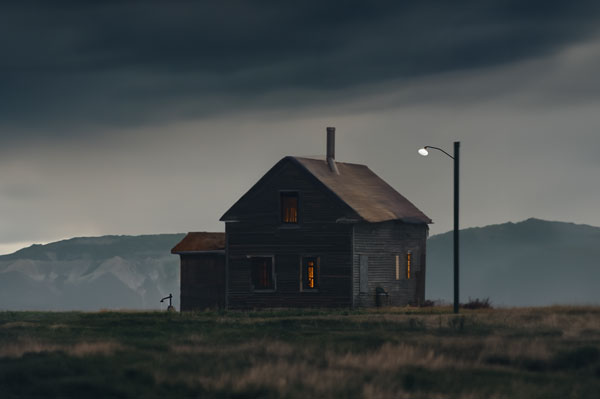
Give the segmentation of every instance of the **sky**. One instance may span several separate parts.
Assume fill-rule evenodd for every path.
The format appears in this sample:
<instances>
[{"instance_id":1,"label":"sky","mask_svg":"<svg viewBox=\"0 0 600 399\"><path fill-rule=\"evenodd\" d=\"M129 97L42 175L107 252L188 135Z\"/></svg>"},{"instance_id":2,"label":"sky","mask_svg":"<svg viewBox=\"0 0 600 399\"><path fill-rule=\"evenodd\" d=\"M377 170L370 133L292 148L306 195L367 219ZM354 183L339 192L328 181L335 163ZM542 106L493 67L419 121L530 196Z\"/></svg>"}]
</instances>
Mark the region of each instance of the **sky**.
<instances>
[{"instance_id":1,"label":"sky","mask_svg":"<svg viewBox=\"0 0 600 399\"><path fill-rule=\"evenodd\" d=\"M336 126L336 156L339 161L366 164L432 219L431 235L452 229L452 160L437 151L423 158L416 151L426 144L452 151L453 141L461 141L461 228L518 221L532 217L600 226L600 2L480 0L474 1L312 1L298 2L225 0L217 2L102 1L2 2L0 15L0 255L25 246L79 236L225 230L218 218L277 161L287 155L324 155L326 126Z\"/></svg>"}]
</instances>

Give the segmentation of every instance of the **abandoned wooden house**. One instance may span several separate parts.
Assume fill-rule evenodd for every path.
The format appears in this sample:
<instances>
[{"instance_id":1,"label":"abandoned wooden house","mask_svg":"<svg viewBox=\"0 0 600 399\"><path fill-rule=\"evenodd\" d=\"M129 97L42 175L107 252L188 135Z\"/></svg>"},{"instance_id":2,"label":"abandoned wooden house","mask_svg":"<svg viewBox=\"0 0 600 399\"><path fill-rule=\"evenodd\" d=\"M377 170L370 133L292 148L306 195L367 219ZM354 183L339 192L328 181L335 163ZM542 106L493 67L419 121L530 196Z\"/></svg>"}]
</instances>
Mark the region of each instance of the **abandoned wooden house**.
<instances>
[{"instance_id":1,"label":"abandoned wooden house","mask_svg":"<svg viewBox=\"0 0 600 399\"><path fill-rule=\"evenodd\" d=\"M206 239L220 233L190 233L171 251L181 256L181 309L186 310L225 305L230 308L287 307L370 307L380 303L398 306L423 303L425 294L426 244L430 219L399 193L364 165L335 161L335 128L327 128L327 155L323 159L286 156L275 165L220 218L225 224L225 235L216 243Z\"/></svg>"}]
</instances>

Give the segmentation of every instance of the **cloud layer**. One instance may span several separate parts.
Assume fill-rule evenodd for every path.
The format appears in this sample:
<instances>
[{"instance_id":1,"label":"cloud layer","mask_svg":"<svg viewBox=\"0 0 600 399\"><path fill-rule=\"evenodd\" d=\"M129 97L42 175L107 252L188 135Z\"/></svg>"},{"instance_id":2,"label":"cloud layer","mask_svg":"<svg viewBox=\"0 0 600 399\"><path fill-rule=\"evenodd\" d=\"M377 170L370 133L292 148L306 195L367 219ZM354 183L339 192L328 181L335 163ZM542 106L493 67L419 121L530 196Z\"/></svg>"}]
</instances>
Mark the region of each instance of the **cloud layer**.
<instances>
[{"instance_id":1,"label":"cloud layer","mask_svg":"<svg viewBox=\"0 0 600 399\"><path fill-rule=\"evenodd\" d=\"M218 217L282 156L323 154L325 126L338 127L337 153L341 161L365 163L435 220L432 234L452 228L452 164L440 157L419 158L414 149L426 144L450 148L454 140L462 141L462 222L463 227L522 220L531 217L600 225L596 200L599 196L600 107L600 41L598 34L600 2L494 1L361 2L304 2L290 6L274 1L224 1L212 6L202 2L23 2L0 6L0 140L0 216L0 248L13 248L16 242L44 242L80 235L157 233L223 229Z\"/></svg>"},{"instance_id":2,"label":"cloud layer","mask_svg":"<svg viewBox=\"0 0 600 399\"><path fill-rule=\"evenodd\" d=\"M9 128L18 128L31 134L56 134L75 129L81 134L81 126L109 125L126 126L205 116L252 106L264 96L279 93L267 106L299 106L320 101L323 93L342 93L348 89L447 72L490 67L546 55L593 33L597 26L600 4L595 1L566 2L558 1L442 1L410 2L316 1L288 3L275 1L226 1L216 3L196 2L129 1L87 2L72 1L20 3L2 6L0 14L0 48L2 52L0 119L4 126L3 137Z\"/></svg>"}]
</instances>

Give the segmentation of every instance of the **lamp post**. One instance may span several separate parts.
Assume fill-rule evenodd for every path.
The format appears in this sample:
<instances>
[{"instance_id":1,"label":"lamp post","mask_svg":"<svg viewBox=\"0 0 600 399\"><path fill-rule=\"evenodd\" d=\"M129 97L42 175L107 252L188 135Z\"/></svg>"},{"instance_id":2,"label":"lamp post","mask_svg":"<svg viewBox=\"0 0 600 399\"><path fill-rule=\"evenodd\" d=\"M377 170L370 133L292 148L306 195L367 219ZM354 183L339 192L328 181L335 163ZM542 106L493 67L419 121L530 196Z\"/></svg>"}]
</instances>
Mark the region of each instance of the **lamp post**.
<instances>
[{"instance_id":1,"label":"lamp post","mask_svg":"<svg viewBox=\"0 0 600 399\"><path fill-rule=\"evenodd\" d=\"M454 160L454 235L453 233L454 248L453 260L454 264L454 305L453 307L454 313L459 313L459 172L460 142L454 142L454 157L442 149L437 147L430 146L426 146L418 150L419 154L426 157L429 154L428 149L435 149L442 152Z\"/></svg>"}]
</instances>

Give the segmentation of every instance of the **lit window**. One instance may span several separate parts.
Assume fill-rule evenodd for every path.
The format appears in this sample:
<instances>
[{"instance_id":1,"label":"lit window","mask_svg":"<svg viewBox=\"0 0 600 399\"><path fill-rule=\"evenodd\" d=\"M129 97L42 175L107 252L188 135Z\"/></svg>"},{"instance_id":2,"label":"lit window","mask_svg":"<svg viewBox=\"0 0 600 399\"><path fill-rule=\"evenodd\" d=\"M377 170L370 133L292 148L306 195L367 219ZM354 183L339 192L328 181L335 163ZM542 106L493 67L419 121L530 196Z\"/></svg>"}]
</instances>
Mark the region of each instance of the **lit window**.
<instances>
[{"instance_id":1,"label":"lit window","mask_svg":"<svg viewBox=\"0 0 600 399\"><path fill-rule=\"evenodd\" d=\"M302 286L303 290L312 290L318 288L318 257L308 257L303 259L303 284Z\"/></svg>"},{"instance_id":2,"label":"lit window","mask_svg":"<svg viewBox=\"0 0 600 399\"><path fill-rule=\"evenodd\" d=\"M298 223L298 192L282 192L281 195L281 219L282 223L294 224Z\"/></svg>"},{"instance_id":3,"label":"lit window","mask_svg":"<svg viewBox=\"0 0 600 399\"><path fill-rule=\"evenodd\" d=\"M251 271L252 283L255 290L274 290L274 284L273 261L271 257L251 257Z\"/></svg>"},{"instance_id":4,"label":"lit window","mask_svg":"<svg viewBox=\"0 0 600 399\"><path fill-rule=\"evenodd\" d=\"M409 279L411 278L411 266L412 256L411 252L408 252L407 255L407 265L406 274L406 278Z\"/></svg>"},{"instance_id":5,"label":"lit window","mask_svg":"<svg viewBox=\"0 0 600 399\"><path fill-rule=\"evenodd\" d=\"M397 255L395 257L395 262L396 270L395 268L396 274L396 280L400 280L400 257L401 256Z\"/></svg>"}]
</instances>

